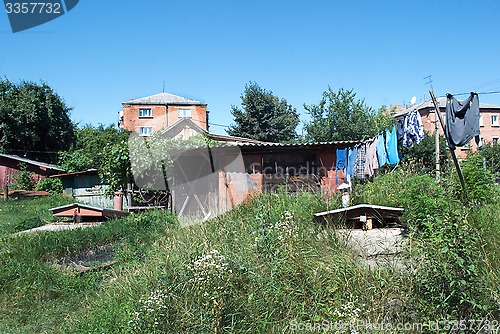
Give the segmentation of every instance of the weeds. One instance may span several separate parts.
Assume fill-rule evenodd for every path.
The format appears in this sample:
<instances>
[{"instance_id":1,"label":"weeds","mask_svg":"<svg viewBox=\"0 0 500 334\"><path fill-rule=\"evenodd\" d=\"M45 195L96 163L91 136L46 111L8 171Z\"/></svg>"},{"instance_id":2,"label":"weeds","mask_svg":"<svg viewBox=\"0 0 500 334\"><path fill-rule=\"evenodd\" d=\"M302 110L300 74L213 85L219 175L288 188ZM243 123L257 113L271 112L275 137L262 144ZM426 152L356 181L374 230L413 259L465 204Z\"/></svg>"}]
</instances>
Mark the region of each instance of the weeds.
<instances>
[{"instance_id":1,"label":"weeds","mask_svg":"<svg viewBox=\"0 0 500 334\"><path fill-rule=\"evenodd\" d=\"M338 198L326 203L319 194L305 193L298 194L274 193L263 194L212 220L198 224L180 224L168 213L157 211L108 222L95 229L3 238L0 250L0 305L2 318L0 328L4 331L82 333L289 333L300 323L315 325L327 321L341 324L352 332L363 333L354 323L418 323L429 321L480 319L499 319L500 302L498 287L500 255L497 245L500 240L499 202L494 188L490 199L464 208L454 190L454 178L449 176L439 185L430 177L401 170L397 170L358 187L354 199L359 202L405 207L405 221L409 229L408 243L403 247L405 268L379 267L370 268L339 238L334 226L318 224L312 220L312 213L338 207ZM93 272L79 277L62 271L52 265L55 259L109 244L113 245L119 264L107 272ZM35 312L40 314L36 321L27 315ZM472 165L471 173L479 173Z\"/></svg>"}]
</instances>

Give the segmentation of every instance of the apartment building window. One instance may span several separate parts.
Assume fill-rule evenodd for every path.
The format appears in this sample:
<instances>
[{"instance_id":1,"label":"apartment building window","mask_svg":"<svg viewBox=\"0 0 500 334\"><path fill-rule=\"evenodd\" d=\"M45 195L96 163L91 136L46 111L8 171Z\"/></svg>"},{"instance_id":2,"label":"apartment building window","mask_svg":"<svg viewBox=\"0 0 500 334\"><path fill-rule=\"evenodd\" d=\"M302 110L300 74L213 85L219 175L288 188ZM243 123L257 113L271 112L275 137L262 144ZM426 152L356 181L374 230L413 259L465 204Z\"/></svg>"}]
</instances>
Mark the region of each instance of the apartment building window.
<instances>
[{"instance_id":1,"label":"apartment building window","mask_svg":"<svg viewBox=\"0 0 500 334\"><path fill-rule=\"evenodd\" d=\"M499 137L493 137L492 139L492 143L496 145L497 144L499 144Z\"/></svg>"},{"instance_id":2,"label":"apartment building window","mask_svg":"<svg viewBox=\"0 0 500 334\"><path fill-rule=\"evenodd\" d=\"M152 127L140 127L139 132L141 136L150 136L152 133Z\"/></svg>"},{"instance_id":3,"label":"apartment building window","mask_svg":"<svg viewBox=\"0 0 500 334\"><path fill-rule=\"evenodd\" d=\"M151 108L140 108L139 111L139 117L152 117L152 112Z\"/></svg>"},{"instance_id":4,"label":"apartment building window","mask_svg":"<svg viewBox=\"0 0 500 334\"><path fill-rule=\"evenodd\" d=\"M482 128L484 125L483 120L483 116L481 113L479 121L479 124Z\"/></svg>"},{"instance_id":5,"label":"apartment building window","mask_svg":"<svg viewBox=\"0 0 500 334\"><path fill-rule=\"evenodd\" d=\"M491 115L491 118L492 126L499 126L499 121L497 113L496 115Z\"/></svg>"},{"instance_id":6,"label":"apartment building window","mask_svg":"<svg viewBox=\"0 0 500 334\"><path fill-rule=\"evenodd\" d=\"M178 117L181 118L190 118L191 116L191 109L189 108L178 108Z\"/></svg>"}]
</instances>

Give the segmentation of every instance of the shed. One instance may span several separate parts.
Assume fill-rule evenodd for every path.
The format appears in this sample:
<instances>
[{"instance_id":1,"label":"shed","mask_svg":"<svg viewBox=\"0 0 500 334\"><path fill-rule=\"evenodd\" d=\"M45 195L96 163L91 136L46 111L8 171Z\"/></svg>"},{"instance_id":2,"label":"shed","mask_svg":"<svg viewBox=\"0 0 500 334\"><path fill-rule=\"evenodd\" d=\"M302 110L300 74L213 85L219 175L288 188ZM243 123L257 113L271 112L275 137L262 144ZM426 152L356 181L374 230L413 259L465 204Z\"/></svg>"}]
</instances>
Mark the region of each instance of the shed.
<instances>
[{"instance_id":1,"label":"shed","mask_svg":"<svg viewBox=\"0 0 500 334\"><path fill-rule=\"evenodd\" d=\"M52 178L58 178L62 181L64 192L73 197L74 199L89 205L113 208L113 199L106 196L105 192L108 186L100 177L97 169L90 169L85 171L73 172L49 176Z\"/></svg>"},{"instance_id":2,"label":"shed","mask_svg":"<svg viewBox=\"0 0 500 334\"><path fill-rule=\"evenodd\" d=\"M5 185L9 184L13 182L13 176L21 170L20 167L21 163L26 165L26 170L34 173L32 177L35 183L48 176L64 172L63 170L59 168L55 165L37 161L17 156L18 155L0 154L0 185Z\"/></svg>"},{"instance_id":3,"label":"shed","mask_svg":"<svg viewBox=\"0 0 500 334\"><path fill-rule=\"evenodd\" d=\"M404 210L403 208L390 207L366 204L360 204L354 206L317 213L313 215L314 219L318 221L324 221L341 220L348 224L352 224L352 227L363 227L363 229L371 229L373 225L382 227L397 224L399 224L401 216Z\"/></svg>"},{"instance_id":4,"label":"shed","mask_svg":"<svg viewBox=\"0 0 500 334\"><path fill-rule=\"evenodd\" d=\"M101 221L107 218L128 216L128 212L105 208L92 206L78 203L71 204L49 209L54 217L66 217L75 219L78 215L78 220L85 221Z\"/></svg>"}]
</instances>

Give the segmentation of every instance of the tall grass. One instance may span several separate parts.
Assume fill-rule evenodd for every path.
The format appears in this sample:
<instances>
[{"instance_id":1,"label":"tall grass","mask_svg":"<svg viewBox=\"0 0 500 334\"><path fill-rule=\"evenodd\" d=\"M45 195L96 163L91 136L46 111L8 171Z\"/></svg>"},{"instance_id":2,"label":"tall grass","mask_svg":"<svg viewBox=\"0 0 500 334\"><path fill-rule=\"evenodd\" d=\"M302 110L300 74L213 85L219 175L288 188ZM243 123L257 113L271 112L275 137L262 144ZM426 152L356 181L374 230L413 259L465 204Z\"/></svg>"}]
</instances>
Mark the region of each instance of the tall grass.
<instances>
[{"instance_id":1,"label":"tall grass","mask_svg":"<svg viewBox=\"0 0 500 334\"><path fill-rule=\"evenodd\" d=\"M341 332L367 332L354 325L360 322L381 323L418 323L442 320L499 319L500 302L498 289L500 224L498 214L498 200L494 198L471 207L464 207L453 191L448 192L453 183L436 184L431 178L401 171L379 177L372 183L357 186L355 200L376 204L403 206L406 210L405 219L410 230L400 267L386 266L368 267L339 235L335 225L319 224L312 219L312 213L337 208L338 198L327 204L319 194L266 193L254 198L223 215L206 222L181 228L175 218L164 212L155 212L108 222L97 228L3 239L0 260L4 269L0 275L0 329L28 332L95 333L288 333L301 324L302 328L334 323L346 326ZM85 250L113 244L119 263L110 269L78 275L63 271L52 264L57 260ZM41 315L35 319L29 315L36 312Z\"/></svg>"}]
</instances>

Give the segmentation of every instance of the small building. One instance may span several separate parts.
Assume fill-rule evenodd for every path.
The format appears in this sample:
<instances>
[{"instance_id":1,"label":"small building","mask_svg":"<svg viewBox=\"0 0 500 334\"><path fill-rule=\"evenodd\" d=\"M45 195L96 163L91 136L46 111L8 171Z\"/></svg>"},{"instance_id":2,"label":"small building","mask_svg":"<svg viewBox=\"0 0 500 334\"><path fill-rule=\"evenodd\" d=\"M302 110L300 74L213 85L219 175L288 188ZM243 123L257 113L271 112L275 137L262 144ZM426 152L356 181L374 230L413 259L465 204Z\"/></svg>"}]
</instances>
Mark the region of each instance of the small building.
<instances>
[{"instance_id":1,"label":"small building","mask_svg":"<svg viewBox=\"0 0 500 334\"><path fill-rule=\"evenodd\" d=\"M55 165L41 162L17 156L17 155L0 154L0 185L7 185L13 183L13 176L19 172L23 163L26 167L26 170L33 173L32 177L35 184L39 182L43 178L64 172L63 170L59 168Z\"/></svg>"},{"instance_id":2,"label":"small building","mask_svg":"<svg viewBox=\"0 0 500 334\"><path fill-rule=\"evenodd\" d=\"M480 127L481 137L484 142L489 143L498 144L500 140L500 106L484 103L480 103L479 107L480 111ZM395 118L400 118L412 111L417 110L422 118L424 130L428 133L433 135L435 132L436 117L434 103L430 100L415 105L409 106L402 111L395 114ZM456 149L456 156L463 157L472 149L477 149L477 145L473 139L468 145ZM446 121L445 112L447 97L439 97L437 100L439 108L444 120ZM441 126L439 123L439 130L440 134L445 135Z\"/></svg>"},{"instance_id":3,"label":"small building","mask_svg":"<svg viewBox=\"0 0 500 334\"><path fill-rule=\"evenodd\" d=\"M64 192L78 201L86 204L112 208L114 203L113 199L105 195L106 190L109 186L100 178L97 169L90 169L86 171L73 172L49 176L52 178L58 178L62 181Z\"/></svg>"},{"instance_id":4,"label":"small building","mask_svg":"<svg viewBox=\"0 0 500 334\"><path fill-rule=\"evenodd\" d=\"M137 132L141 136L149 136L164 128L170 127L180 120L185 119L189 119L199 127L204 130L208 131L208 119L207 104L201 102L196 100L190 99L164 92L157 94L137 99L132 99L122 103L123 110L119 112L119 128Z\"/></svg>"},{"instance_id":5,"label":"small building","mask_svg":"<svg viewBox=\"0 0 500 334\"><path fill-rule=\"evenodd\" d=\"M54 217L66 217L71 219L76 222L102 221L107 218L123 217L128 215L128 212L117 210L93 206L77 203L70 204L49 209Z\"/></svg>"},{"instance_id":6,"label":"small building","mask_svg":"<svg viewBox=\"0 0 500 334\"><path fill-rule=\"evenodd\" d=\"M220 142L210 147L202 147L184 151L173 157L174 169L170 190L172 195L172 208L180 215L200 214L206 217L215 212L223 212L241 203L250 195L266 191L279 191L298 192L307 190L314 191L321 191L327 196L336 191L338 186L346 180L342 170L336 170L336 150L354 146L359 141L345 141L314 143L297 143L291 144L260 142L244 138L219 135L210 135L207 137Z\"/></svg>"},{"instance_id":7,"label":"small building","mask_svg":"<svg viewBox=\"0 0 500 334\"><path fill-rule=\"evenodd\" d=\"M401 208L364 204L359 204L354 206L316 213L313 216L316 221L333 221L339 223L344 223L353 228L357 228L362 227L363 229L370 230L374 227L378 227L399 226L401 217L404 210L405 209Z\"/></svg>"}]
</instances>

